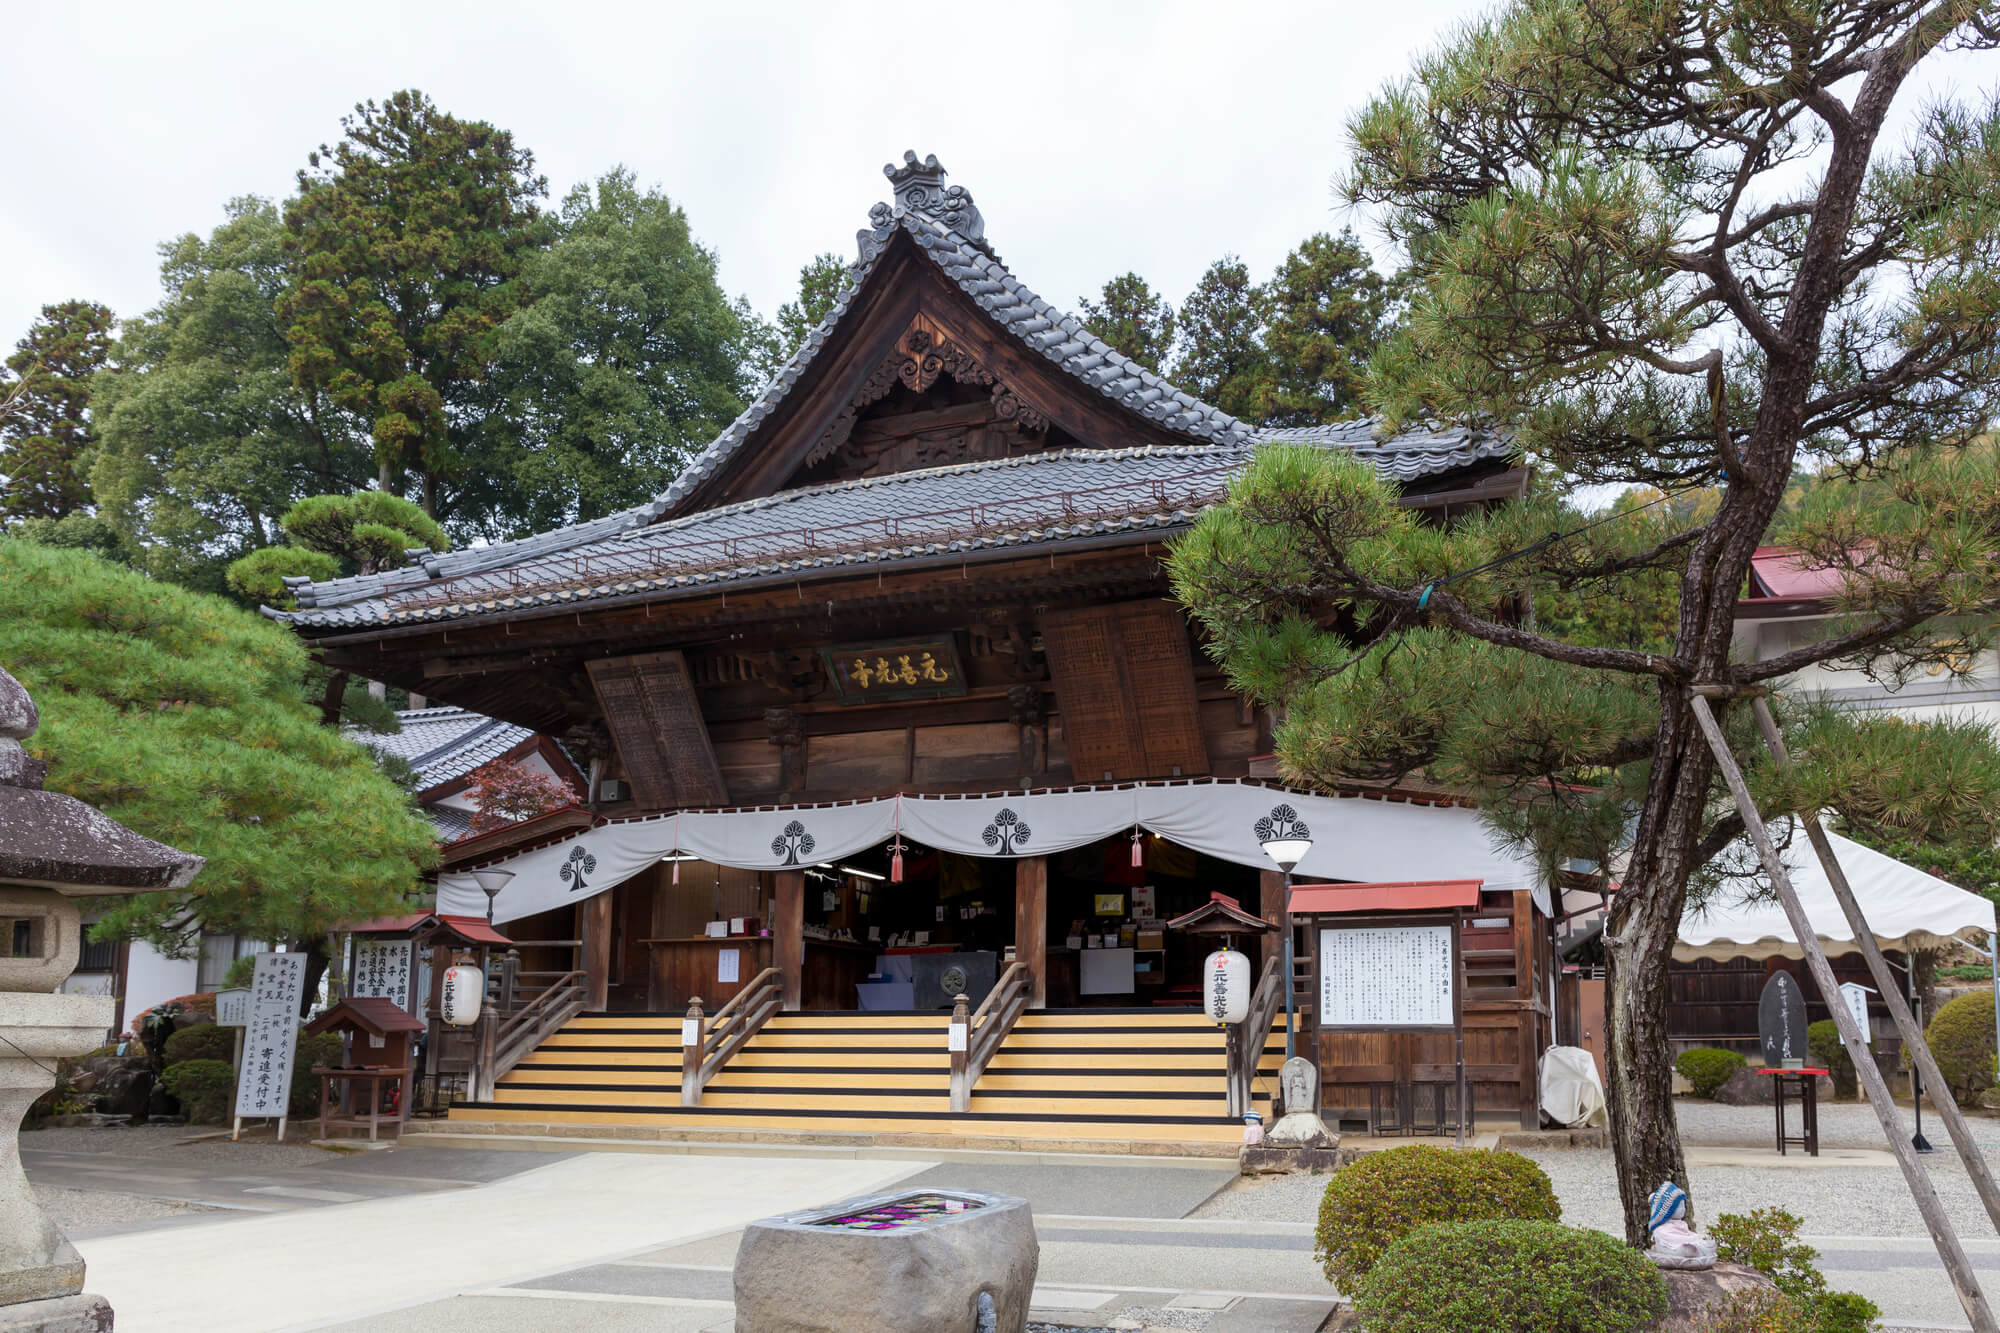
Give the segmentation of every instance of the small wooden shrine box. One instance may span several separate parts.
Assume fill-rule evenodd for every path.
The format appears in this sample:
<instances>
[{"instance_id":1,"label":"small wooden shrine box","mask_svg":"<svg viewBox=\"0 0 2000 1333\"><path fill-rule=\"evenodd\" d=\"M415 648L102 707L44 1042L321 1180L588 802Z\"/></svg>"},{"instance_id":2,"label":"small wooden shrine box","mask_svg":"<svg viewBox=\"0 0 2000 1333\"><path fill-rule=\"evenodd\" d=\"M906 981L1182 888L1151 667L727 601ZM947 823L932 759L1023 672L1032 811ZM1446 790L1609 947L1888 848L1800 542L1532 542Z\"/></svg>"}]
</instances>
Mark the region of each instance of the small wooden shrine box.
<instances>
[{"instance_id":1,"label":"small wooden shrine box","mask_svg":"<svg viewBox=\"0 0 2000 1333\"><path fill-rule=\"evenodd\" d=\"M311 1021L304 1030L308 1035L337 1030L349 1039L346 1063L350 1067L408 1068L410 1064L412 1034L424 1031L424 1024L387 997L351 997L340 1002Z\"/></svg>"}]
</instances>

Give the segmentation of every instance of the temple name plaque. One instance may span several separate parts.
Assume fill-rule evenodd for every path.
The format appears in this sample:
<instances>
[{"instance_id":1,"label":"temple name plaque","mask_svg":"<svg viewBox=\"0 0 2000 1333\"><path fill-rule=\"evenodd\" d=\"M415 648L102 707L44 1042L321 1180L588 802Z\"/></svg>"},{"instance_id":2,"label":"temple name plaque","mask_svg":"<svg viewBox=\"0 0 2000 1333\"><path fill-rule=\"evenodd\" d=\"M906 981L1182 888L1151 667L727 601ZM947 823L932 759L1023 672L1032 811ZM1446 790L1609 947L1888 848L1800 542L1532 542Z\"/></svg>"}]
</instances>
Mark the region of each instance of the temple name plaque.
<instances>
[{"instance_id":1,"label":"temple name plaque","mask_svg":"<svg viewBox=\"0 0 2000 1333\"><path fill-rule=\"evenodd\" d=\"M1320 944L1320 1023L1323 1028L1453 1029L1456 1021L1453 927L1443 924L1428 925L1322 928Z\"/></svg>"}]
</instances>

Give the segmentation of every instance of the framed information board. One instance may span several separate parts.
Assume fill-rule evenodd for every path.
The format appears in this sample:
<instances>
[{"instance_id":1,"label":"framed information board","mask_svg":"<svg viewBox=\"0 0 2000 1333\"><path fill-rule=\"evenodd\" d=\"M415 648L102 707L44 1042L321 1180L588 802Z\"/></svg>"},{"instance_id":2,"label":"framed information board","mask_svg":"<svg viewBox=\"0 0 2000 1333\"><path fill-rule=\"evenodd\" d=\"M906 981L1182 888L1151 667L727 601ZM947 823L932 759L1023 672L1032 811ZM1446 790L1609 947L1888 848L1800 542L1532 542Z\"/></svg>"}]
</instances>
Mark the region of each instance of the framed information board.
<instances>
[{"instance_id":1,"label":"framed information board","mask_svg":"<svg viewBox=\"0 0 2000 1333\"><path fill-rule=\"evenodd\" d=\"M1452 1030L1457 1020L1455 927L1446 922L1431 924L1386 924L1322 926L1320 933L1320 1027L1331 1030Z\"/></svg>"}]
</instances>

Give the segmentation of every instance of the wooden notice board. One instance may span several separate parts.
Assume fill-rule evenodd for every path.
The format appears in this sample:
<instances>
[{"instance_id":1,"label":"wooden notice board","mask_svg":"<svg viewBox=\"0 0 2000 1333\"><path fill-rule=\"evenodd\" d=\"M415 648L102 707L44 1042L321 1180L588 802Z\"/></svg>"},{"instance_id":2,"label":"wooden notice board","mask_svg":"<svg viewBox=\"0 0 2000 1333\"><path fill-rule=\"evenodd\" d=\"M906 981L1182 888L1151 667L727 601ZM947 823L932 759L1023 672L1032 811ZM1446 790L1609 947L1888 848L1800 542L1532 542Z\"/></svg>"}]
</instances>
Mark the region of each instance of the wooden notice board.
<instances>
[{"instance_id":1,"label":"wooden notice board","mask_svg":"<svg viewBox=\"0 0 2000 1333\"><path fill-rule=\"evenodd\" d=\"M591 661L586 665L610 730L640 805L652 809L723 804L726 791L683 654L675 651Z\"/></svg>"},{"instance_id":2,"label":"wooden notice board","mask_svg":"<svg viewBox=\"0 0 2000 1333\"><path fill-rule=\"evenodd\" d=\"M1209 760L1200 728L1187 623L1179 608L1162 601L1145 601L1057 613L1042 618L1041 627L1061 712L1072 773L1077 782L1202 775L1209 771Z\"/></svg>"}]
</instances>

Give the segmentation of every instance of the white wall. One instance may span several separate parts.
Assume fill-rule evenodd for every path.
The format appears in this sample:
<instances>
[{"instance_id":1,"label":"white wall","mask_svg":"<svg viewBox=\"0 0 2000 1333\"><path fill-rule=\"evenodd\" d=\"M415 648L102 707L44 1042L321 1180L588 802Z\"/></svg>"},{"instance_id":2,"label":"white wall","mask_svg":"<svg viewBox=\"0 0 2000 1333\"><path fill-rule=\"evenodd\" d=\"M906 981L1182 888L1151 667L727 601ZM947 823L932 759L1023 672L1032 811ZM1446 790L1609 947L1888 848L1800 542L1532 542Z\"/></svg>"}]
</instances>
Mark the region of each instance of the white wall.
<instances>
[{"instance_id":1,"label":"white wall","mask_svg":"<svg viewBox=\"0 0 2000 1333\"><path fill-rule=\"evenodd\" d=\"M1823 693L1833 702L1856 710L1885 711L1917 722L1943 717L1970 717L2000 727L2000 653L1980 653L1968 677L1956 677L1942 668L1921 670L1897 688L1873 679L1862 671L1814 664L1794 674L1785 681L1790 689ZM1734 635L1738 658L1763 661L1824 638L1830 630L1826 617L1809 616L1761 621L1739 621Z\"/></svg>"},{"instance_id":2,"label":"white wall","mask_svg":"<svg viewBox=\"0 0 2000 1333\"><path fill-rule=\"evenodd\" d=\"M127 984L123 1009L128 1030L133 1016L160 1003L196 991L198 962L193 958L179 960L166 958L146 943L134 940L130 945L128 955Z\"/></svg>"}]
</instances>

